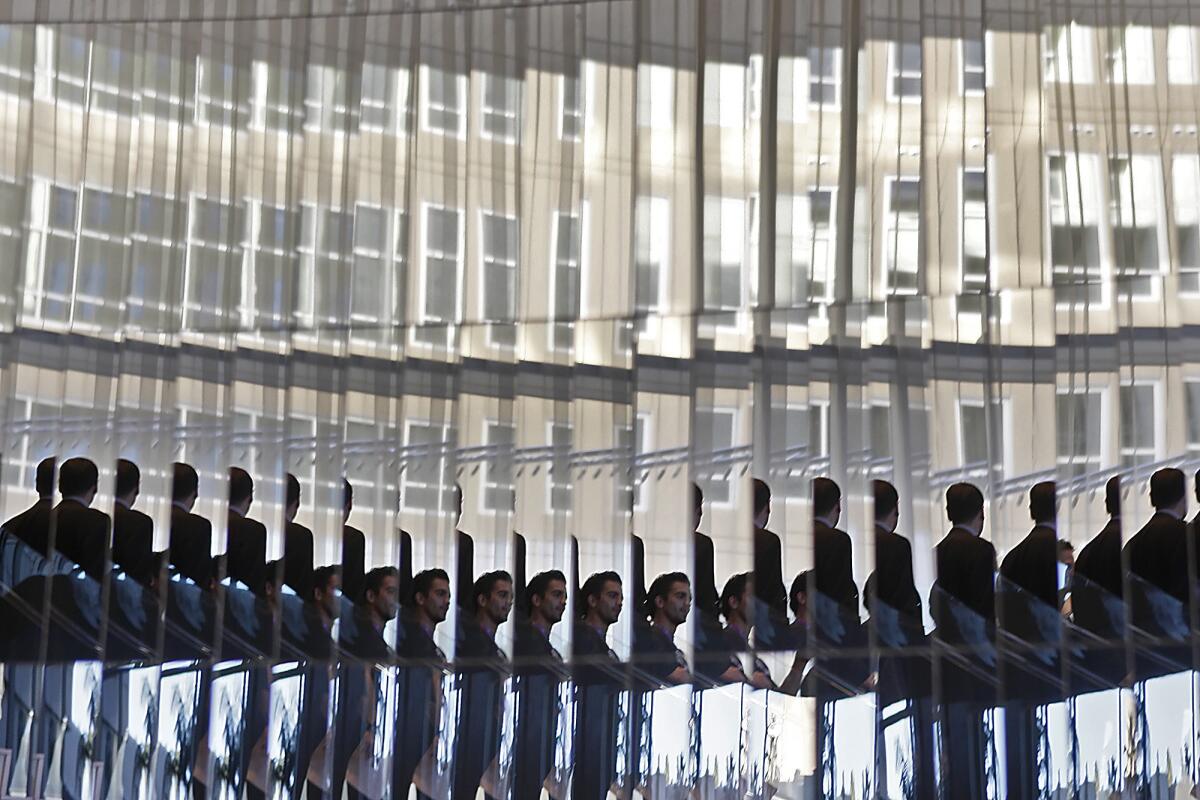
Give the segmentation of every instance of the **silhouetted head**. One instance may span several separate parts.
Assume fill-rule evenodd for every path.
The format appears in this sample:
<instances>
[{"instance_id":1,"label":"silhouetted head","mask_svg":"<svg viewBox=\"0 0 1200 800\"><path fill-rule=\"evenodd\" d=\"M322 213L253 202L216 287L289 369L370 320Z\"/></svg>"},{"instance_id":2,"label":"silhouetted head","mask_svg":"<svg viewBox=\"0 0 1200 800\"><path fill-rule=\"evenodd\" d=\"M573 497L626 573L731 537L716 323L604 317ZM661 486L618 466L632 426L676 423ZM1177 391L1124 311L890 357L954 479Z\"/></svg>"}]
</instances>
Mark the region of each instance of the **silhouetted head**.
<instances>
[{"instance_id":1,"label":"silhouetted head","mask_svg":"<svg viewBox=\"0 0 1200 800\"><path fill-rule=\"evenodd\" d=\"M247 471L238 467L231 467L229 473L229 506L240 511L242 514L246 514L253 501L254 489L254 484L253 480Z\"/></svg>"},{"instance_id":2,"label":"silhouetted head","mask_svg":"<svg viewBox=\"0 0 1200 800\"><path fill-rule=\"evenodd\" d=\"M1151 476L1150 485L1150 498L1152 506L1157 510L1174 510L1181 505L1186 509L1186 483L1184 474L1181 470L1174 468L1164 468L1157 471Z\"/></svg>"},{"instance_id":3,"label":"silhouetted head","mask_svg":"<svg viewBox=\"0 0 1200 800\"><path fill-rule=\"evenodd\" d=\"M891 483L881 480L873 480L872 484L874 500L874 517L876 524L890 531L894 531L898 522L899 510L898 506L899 502L898 492Z\"/></svg>"},{"instance_id":4,"label":"silhouetted head","mask_svg":"<svg viewBox=\"0 0 1200 800\"><path fill-rule=\"evenodd\" d=\"M56 461L56 457L50 456L40 461L35 470L35 489L39 498L48 499L53 495L54 489L54 481Z\"/></svg>"},{"instance_id":5,"label":"silhouetted head","mask_svg":"<svg viewBox=\"0 0 1200 800\"><path fill-rule=\"evenodd\" d=\"M1115 475L1107 481L1105 491L1105 508L1107 513L1111 516L1119 516L1121 507L1121 480L1119 475Z\"/></svg>"},{"instance_id":6,"label":"silhouetted head","mask_svg":"<svg viewBox=\"0 0 1200 800\"><path fill-rule=\"evenodd\" d=\"M59 470L59 492L64 499L69 498L75 499L89 507L98 490L98 482L99 474L95 463L85 457L75 457L65 460Z\"/></svg>"},{"instance_id":7,"label":"silhouetted head","mask_svg":"<svg viewBox=\"0 0 1200 800\"><path fill-rule=\"evenodd\" d=\"M953 525L965 525L977 528L977 532L982 532L982 527L984 516L984 498L980 489L971 483L960 482L948 487L946 494L946 514Z\"/></svg>"},{"instance_id":8,"label":"silhouetted head","mask_svg":"<svg viewBox=\"0 0 1200 800\"><path fill-rule=\"evenodd\" d=\"M814 479L812 483L813 501L813 512L814 518L828 519L831 526L836 526L840 518L841 508L841 492L836 482L826 477L819 477Z\"/></svg>"},{"instance_id":9,"label":"silhouetted head","mask_svg":"<svg viewBox=\"0 0 1200 800\"><path fill-rule=\"evenodd\" d=\"M288 522L292 522L297 514L300 505L301 493L300 483L293 474L287 473L286 480L285 517Z\"/></svg>"},{"instance_id":10,"label":"silhouetted head","mask_svg":"<svg viewBox=\"0 0 1200 800\"><path fill-rule=\"evenodd\" d=\"M191 465L177 461L172 468L172 501L183 505L190 512L198 496L199 477L197 472Z\"/></svg>"},{"instance_id":11,"label":"silhouetted head","mask_svg":"<svg viewBox=\"0 0 1200 800\"><path fill-rule=\"evenodd\" d=\"M1036 484L1031 488L1029 498L1029 510L1031 518L1036 524L1054 523L1056 519L1057 506L1056 497L1056 485L1054 481L1044 481Z\"/></svg>"},{"instance_id":12,"label":"silhouetted head","mask_svg":"<svg viewBox=\"0 0 1200 800\"><path fill-rule=\"evenodd\" d=\"M140 470L134 462L126 459L118 459L116 472L115 493L116 498L120 499L128 505L132 506L140 492Z\"/></svg>"},{"instance_id":13,"label":"silhouetted head","mask_svg":"<svg viewBox=\"0 0 1200 800\"><path fill-rule=\"evenodd\" d=\"M754 504L754 524L756 528L766 528L769 521L771 509L771 490L765 481L756 478L752 480Z\"/></svg>"},{"instance_id":14,"label":"silhouetted head","mask_svg":"<svg viewBox=\"0 0 1200 800\"><path fill-rule=\"evenodd\" d=\"M704 495L702 490L697 483L692 483L693 530L698 531L703 517L703 509Z\"/></svg>"},{"instance_id":15,"label":"silhouetted head","mask_svg":"<svg viewBox=\"0 0 1200 800\"><path fill-rule=\"evenodd\" d=\"M343 484L343 524L347 523L353 507L353 488L349 481L344 479Z\"/></svg>"}]
</instances>

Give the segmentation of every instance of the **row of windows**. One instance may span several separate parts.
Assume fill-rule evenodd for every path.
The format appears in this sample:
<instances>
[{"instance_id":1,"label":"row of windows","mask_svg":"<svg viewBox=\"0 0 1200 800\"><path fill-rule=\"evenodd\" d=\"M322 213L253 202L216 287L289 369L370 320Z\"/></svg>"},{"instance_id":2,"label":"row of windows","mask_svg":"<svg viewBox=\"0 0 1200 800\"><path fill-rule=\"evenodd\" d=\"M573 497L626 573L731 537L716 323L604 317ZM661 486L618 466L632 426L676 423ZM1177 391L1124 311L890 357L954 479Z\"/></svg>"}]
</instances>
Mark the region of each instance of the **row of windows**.
<instances>
[{"instance_id":1,"label":"row of windows","mask_svg":"<svg viewBox=\"0 0 1200 800\"><path fill-rule=\"evenodd\" d=\"M121 115L143 114L168 120L281 130L370 131L404 134L412 129L415 108L422 130L464 139L472 116L481 137L511 143L519 142L525 113L525 80L480 72L476 113L469 113L472 94L468 75L426 66L414 70L389 66L368 47L358 75L342 67L321 64L283 65L255 61L239 66L209 55L188 61L163 49L136 49L45 27L0 25L0 93L27 94ZM1044 37L1044 76L1047 81L1093 82L1096 73L1094 49L1102 41L1105 74L1113 81L1146 86L1156 81L1155 31L1147 26L1099 30L1074 24L1049 28ZM801 56L779 59L779 119L802 122L810 108L834 110L841 103L842 48L818 43ZM762 115L762 55L751 55L745 63L706 63L702 119L709 125L740 128ZM580 141L593 109L597 78L594 62L582 61L579 74L558 76L556 98L557 136L566 141ZM642 127L667 130L676 126L676 69L665 65L640 64L637 73L637 122ZM923 45L918 41L887 42L887 97L901 102L922 96ZM1173 25L1163 32L1168 83L1192 86L1200 77L1195 27ZM982 93L989 83L991 38L959 39L960 89L966 95Z\"/></svg>"}]
</instances>

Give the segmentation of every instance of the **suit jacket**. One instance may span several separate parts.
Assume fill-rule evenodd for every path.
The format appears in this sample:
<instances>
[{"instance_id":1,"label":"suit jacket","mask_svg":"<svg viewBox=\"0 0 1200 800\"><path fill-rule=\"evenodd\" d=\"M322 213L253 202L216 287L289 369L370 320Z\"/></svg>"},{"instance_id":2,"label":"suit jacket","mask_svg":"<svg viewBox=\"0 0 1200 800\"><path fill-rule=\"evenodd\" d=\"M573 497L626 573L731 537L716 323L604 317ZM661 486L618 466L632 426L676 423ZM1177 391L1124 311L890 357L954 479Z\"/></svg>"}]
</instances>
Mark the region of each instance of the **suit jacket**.
<instances>
[{"instance_id":1,"label":"suit jacket","mask_svg":"<svg viewBox=\"0 0 1200 800\"><path fill-rule=\"evenodd\" d=\"M153 570L152 562L153 540L153 521L149 516L137 510L117 504L114 510L113 525L112 561L114 565L121 568L132 578L144 584L148 584Z\"/></svg>"},{"instance_id":2,"label":"suit jacket","mask_svg":"<svg viewBox=\"0 0 1200 800\"><path fill-rule=\"evenodd\" d=\"M869 603L873 596L911 620L921 618L921 599L914 582L911 543L904 537L876 525L875 532L875 570L868 579L866 592Z\"/></svg>"},{"instance_id":3,"label":"suit jacket","mask_svg":"<svg viewBox=\"0 0 1200 800\"><path fill-rule=\"evenodd\" d=\"M1158 512L1126 543L1124 550L1130 572L1145 581L1182 601L1187 600L1187 523L1166 513Z\"/></svg>"},{"instance_id":4,"label":"suit jacket","mask_svg":"<svg viewBox=\"0 0 1200 800\"><path fill-rule=\"evenodd\" d=\"M814 520L813 534L814 540L814 565L816 587L819 592L843 606L853 608L856 616L859 598L858 590L853 578L852 545L850 537L844 531L830 527L820 520Z\"/></svg>"},{"instance_id":5,"label":"suit jacket","mask_svg":"<svg viewBox=\"0 0 1200 800\"><path fill-rule=\"evenodd\" d=\"M211 524L207 519L173 505L171 511L171 526L169 542L169 553L170 563L179 573L205 588L214 575L211 551L212 537Z\"/></svg>"},{"instance_id":6,"label":"suit jacket","mask_svg":"<svg viewBox=\"0 0 1200 800\"><path fill-rule=\"evenodd\" d=\"M50 498L40 498L29 508L5 522L2 529L14 535L19 538L42 555L48 555L48 547L49 517L53 505Z\"/></svg>"},{"instance_id":7,"label":"suit jacket","mask_svg":"<svg viewBox=\"0 0 1200 800\"><path fill-rule=\"evenodd\" d=\"M471 596L475 578L473 563L473 538L467 533L456 530L458 552L457 553L457 602L460 608L466 610L468 614L473 615L474 611L474 598Z\"/></svg>"},{"instance_id":8,"label":"suit jacket","mask_svg":"<svg viewBox=\"0 0 1200 800\"><path fill-rule=\"evenodd\" d=\"M1122 544L1119 518L1113 518L1080 552L1075 561L1074 574L1081 577L1098 586L1115 597L1121 597L1123 592L1121 557Z\"/></svg>"},{"instance_id":9,"label":"suit jacket","mask_svg":"<svg viewBox=\"0 0 1200 800\"><path fill-rule=\"evenodd\" d=\"M994 578L996 567L996 556L994 547L990 542L964 528L954 527L936 547L937 578L935 585L981 616L988 622L995 619Z\"/></svg>"},{"instance_id":10,"label":"suit jacket","mask_svg":"<svg viewBox=\"0 0 1200 800\"><path fill-rule=\"evenodd\" d=\"M230 511L228 518L227 560L228 568L227 576L246 584L253 591L262 593L266 574L266 528L261 522Z\"/></svg>"},{"instance_id":11,"label":"suit jacket","mask_svg":"<svg viewBox=\"0 0 1200 800\"><path fill-rule=\"evenodd\" d=\"M295 522L288 522L285 529L284 572L283 582L305 600L310 599L314 566L314 546L312 530Z\"/></svg>"},{"instance_id":12,"label":"suit jacket","mask_svg":"<svg viewBox=\"0 0 1200 800\"><path fill-rule=\"evenodd\" d=\"M754 532L754 553L753 557L755 594L769 609L786 617L788 609L787 591L784 584L782 569L782 548L779 536L766 529L756 528Z\"/></svg>"},{"instance_id":13,"label":"suit jacket","mask_svg":"<svg viewBox=\"0 0 1200 800\"><path fill-rule=\"evenodd\" d=\"M697 531L694 535L693 587L695 609L709 619L719 617L719 593L715 581L715 552L712 538Z\"/></svg>"},{"instance_id":14,"label":"suit jacket","mask_svg":"<svg viewBox=\"0 0 1200 800\"><path fill-rule=\"evenodd\" d=\"M342 552L342 570L341 579L343 595L355 603L359 602L361 598L365 573L365 537L362 531L350 525L345 525L343 529ZM403 593L400 599L405 600Z\"/></svg>"},{"instance_id":15,"label":"suit jacket","mask_svg":"<svg viewBox=\"0 0 1200 800\"><path fill-rule=\"evenodd\" d=\"M55 536L55 549L82 567L87 574L96 579L102 578L106 570L106 548L110 531L109 515L70 499L59 503L51 513L52 525Z\"/></svg>"},{"instance_id":16,"label":"suit jacket","mask_svg":"<svg viewBox=\"0 0 1200 800\"><path fill-rule=\"evenodd\" d=\"M1001 563L1000 573L1004 578L1023 589L1032 596L1053 607L1058 608L1057 571L1057 535L1055 529L1037 524L1024 539L1010 550Z\"/></svg>"}]
</instances>

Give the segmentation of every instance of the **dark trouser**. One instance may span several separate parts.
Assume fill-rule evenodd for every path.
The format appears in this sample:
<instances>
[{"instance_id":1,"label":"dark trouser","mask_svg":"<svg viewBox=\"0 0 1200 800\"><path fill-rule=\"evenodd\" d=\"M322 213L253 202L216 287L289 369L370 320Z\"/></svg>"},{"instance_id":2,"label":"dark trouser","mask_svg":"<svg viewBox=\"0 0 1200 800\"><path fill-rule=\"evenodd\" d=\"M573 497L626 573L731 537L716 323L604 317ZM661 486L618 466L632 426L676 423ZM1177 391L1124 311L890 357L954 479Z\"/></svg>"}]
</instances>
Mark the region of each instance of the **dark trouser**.
<instances>
[{"instance_id":1,"label":"dark trouser","mask_svg":"<svg viewBox=\"0 0 1200 800\"><path fill-rule=\"evenodd\" d=\"M951 703L944 706L942 711L944 721L942 741L943 748L942 777L943 796L953 798L986 797L985 751L989 745L985 740L982 714L983 710L979 705L971 703Z\"/></svg>"}]
</instances>

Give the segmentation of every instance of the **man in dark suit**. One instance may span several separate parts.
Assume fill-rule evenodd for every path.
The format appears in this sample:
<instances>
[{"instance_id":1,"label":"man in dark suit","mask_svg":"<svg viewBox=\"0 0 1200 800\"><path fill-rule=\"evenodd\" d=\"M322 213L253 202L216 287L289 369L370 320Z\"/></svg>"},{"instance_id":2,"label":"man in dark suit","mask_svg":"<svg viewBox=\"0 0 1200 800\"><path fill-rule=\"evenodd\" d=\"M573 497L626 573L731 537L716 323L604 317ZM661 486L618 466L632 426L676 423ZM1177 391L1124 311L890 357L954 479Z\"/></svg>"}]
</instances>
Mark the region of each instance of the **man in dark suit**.
<instances>
[{"instance_id":1,"label":"man in dark suit","mask_svg":"<svg viewBox=\"0 0 1200 800\"><path fill-rule=\"evenodd\" d=\"M1150 483L1150 499L1156 513L1125 545L1124 554L1131 574L1184 603L1188 599L1187 526L1184 520L1187 509L1186 484L1183 472L1174 468L1163 468L1153 474Z\"/></svg>"},{"instance_id":2,"label":"man in dark suit","mask_svg":"<svg viewBox=\"0 0 1200 800\"><path fill-rule=\"evenodd\" d=\"M696 582L695 593L695 606L699 614L704 618L719 619L719 595L715 582L715 551L712 538L698 530L703 517L703 507L704 495L699 486L693 483L692 490L694 557L693 566L693 577ZM719 620L716 629L720 630Z\"/></svg>"},{"instance_id":3,"label":"man in dark suit","mask_svg":"<svg viewBox=\"0 0 1200 800\"><path fill-rule=\"evenodd\" d=\"M984 523L984 499L981 491L970 483L957 483L948 488L946 495L946 510L953 527L936 548L937 577L934 585L990 624L995 618L994 588L996 565L995 549L991 543L981 537ZM932 610L939 627L947 619L935 606Z\"/></svg>"},{"instance_id":4,"label":"man in dark suit","mask_svg":"<svg viewBox=\"0 0 1200 800\"><path fill-rule=\"evenodd\" d=\"M757 649L769 650L784 644L788 622L787 610L788 606L787 594L783 579L782 563L783 559L781 542L779 536L767 529L771 512L771 492L769 486L761 479L753 479L754 501L754 523L753 584L756 608L753 614L752 624L756 627L755 638Z\"/></svg>"},{"instance_id":5,"label":"man in dark suit","mask_svg":"<svg viewBox=\"0 0 1200 800\"><path fill-rule=\"evenodd\" d=\"M895 486L885 481L875 479L872 483L874 498L875 539L875 570L867 580L866 589L868 609L877 598L899 613L903 624L920 626L922 614L921 600L914 581L911 543L896 532L899 518L899 498Z\"/></svg>"},{"instance_id":6,"label":"man in dark suit","mask_svg":"<svg viewBox=\"0 0 1200 800\"><path fill-rule=\"evenodd\" d=\"M361 530L348 524L353 506L353 488L348 480L344 480L343 534L342 547L342 593L354 603L361 597L363 576L365 573L365 536ZM405 596L402 587L401 597Z\"/></svg>"},{"instance_id":7,"label":"man in dark suit","mask_svg":"<svg viewBox=\"0 0 1200 800\"><path fill-rule=\"evenodd\" d=\"M819 477L813 480L813 538L816 590L858 618L859 593L853 577L853 560L851 540L847 533L837 528L841 512L841 492L837 484L829 478Z\"/></svg>"},{"instance_id":8,"label":"man in dark suit","mask_svg":"<svg viewBox=\"0 0 1200 800\"><path fill-rule=\"evenodd\" d=\"M284 583L301 597L308 597L311 593L312 574L314 566L314 546L312 530L294 521L300 507L301 489L298 479L289 472L286 477L284 564Z\"/></svg>"},{"instance_id":9,"label":"man in dark suit","mask_svg":"<svg viewBox=\"0 0 1200 800\"><path fill-rule=\"evenodd\" d=\"M97 493L99 473L95 463L86 458L76 457L65 461L59 471L59 491L62 499L51 513L49 537L57 551L83 568L86 574L98 580L102 579L106 570L107 547L110 531L109 516L90 507Z\"/></svg>"},{"instance_id":10,"label":"man in dark suit","mask_svg":"<svg viewBox=\"0 0 1200 800\"><path fill-rule=\"evenodd\" d=\"M262 593L265 583L267 531L262 523L247 516L254 497L254 483L251 477L244 469L232 467L229 474L228 532L227 541L227 573L229 577L244 584L256 593Z\"/></svg>"},{"instance_id":11,"label":"man in dark suit","mask_svg":"<svg viewBox=\"0 0 1200 800\"><path fill-rule=\"evenodd\" d=\"M149 585L152 576L153 522L149 516L132 508L140 492L140 471L136 464L125 459L118 459L117 465L115 501L114 505L112 559L114 567L121 569L130 577L145 585Z\"/></svg>"},{"instance_id":12,"label":"man in dark suit","mask_svg":"<svg viewBox=\"0 0 1200 800\"><path fill-rule=\"evenodd\" d=\"M956 483L946 490L947 515L953 527L935 548L937 575L931 599L931 609L940 637L954 645L968 643L974 647L985 647L990 639L995 616L995 588L996 554L992 544L981 537L985 520L983 493L970 483ZM982 796L986 772L983 755L984 746L981 707L995 703L988 686L982 685L968 673L957 672L948 661L943 668L944 695L947 699L945 743L947 750L945 781L953 797ZM968 612L959 615L949 603L952 598ZM946 594L945 603L938 592Z\"/></svg>"},{"instance_id":13,"label":"man in dark suit","mask_svg":"<svg viewBox=\"0 0 1200 800\"><path fill-rule=\"evenodd\" d=\"M1001 563L1000 574L1008 581L1027 592L1030 596L1054 608L1058 608L1057 571L1056 489L1053 480L1037 483L1029 492L1029 510L1034 526L1024 539L1010 550Z\"/></svg>"},{"instance_id":14,"label":"man in dark suit","mask_svg":"<svg viewBox=\"0 0 1200 800\"><path fill-rule=\"evenodd\" d=\"M524 619L517 624L513 642L513 664L517 682L518 706L513 777L513 797L538 797L554 765L554 743L559 718L558 699L559 681L566 676L562 657L550 642L551 629L561 620L567 604L567 583L565 575L560 570L550 570L533 576L524 592Z\"/></svg>"},{"instance_id":15,"label":"man in dark suit","mask_svg":"<svg viewBox=\"0 0 1200 800\"><path fill-rule=\"evenodd\" d=\"M210 521L191 512L198 498L199 477L195 469L191 465L176 462L173 467L171 523L169 546L169 564L179 573L203 588L209 588L215 578L213 562L211 554L212 534Z\"/></svg>"},{"instance_id":16,"label":"man in dark suit","mask_svg":"<svg viewBox=\"0 0 1200 800\"><path fill-rule=\"evenodd\" d=\"M458 604L468 617L473 616L475 612L472 594L474 583L473 559L474 545L471 535L461 530L461 522L463 511L464 496L461 486L456 484L454 490L456 541L457 551L457 566L456 587Z\"/></svg>"},{"instance_id":17,"label":"man in dark suit","mask_svg":"<svg viewBox=\"0 0 1200 800\"><path fill-rule=\"evenodd\" d=\"M1123 593L1121 558L1122 546L1120 516L1120 476L1113 476L1107 481L1105 495L1105 506L1110 518L1105 526L1080 552L1076 558L1073 571L1076 587L1083 586L1085 580L1087 589L1098 589L1115 598L1121 598ZM1092 596L1089 591L1083 591L1073 588L1071 599L1072 612L1076 623L1088 630L1105 635L1112 633L1108 616L1100 606L1101 598Z\"/></svg>"},{"instance_id":18,"label":"man in dark suit","mask_svg":"<svg viewBox=\"0 0 1200 800\"><path fill-rule=\"evenodd\" d=\"M35 472L35 488L38 498L31 507L13 517L4 523L1 531L15 536L43 555L48 554L48 544L44 537L48 533L50 512L53 506L53 499L56 458L52 456L44 459L37 465Z\"/></svg>"}]
</instances>

